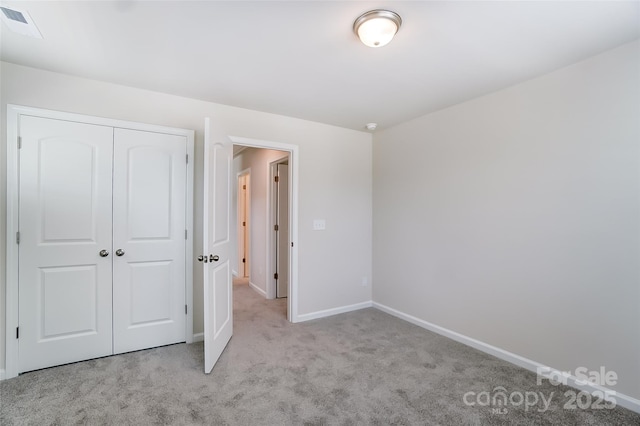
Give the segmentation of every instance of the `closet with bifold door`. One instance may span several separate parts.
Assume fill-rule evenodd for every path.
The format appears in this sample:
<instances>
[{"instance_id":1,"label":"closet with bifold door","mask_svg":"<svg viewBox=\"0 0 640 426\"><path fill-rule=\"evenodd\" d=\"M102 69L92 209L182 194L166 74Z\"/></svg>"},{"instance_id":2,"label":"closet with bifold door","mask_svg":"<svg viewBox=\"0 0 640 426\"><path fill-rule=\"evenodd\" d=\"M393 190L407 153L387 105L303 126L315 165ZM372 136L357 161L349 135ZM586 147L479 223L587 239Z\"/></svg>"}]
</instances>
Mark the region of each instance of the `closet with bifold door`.
<instances>
[{"instance_id":1,"label":"closet with bifold door","mask_svg":"<svg viewBox=\"0 0 640 426\"><path fill-rule=\"evenodd\" d=\"M186 320L187 216L193 210L188 205L188 146L193 144L193 131L144 125L110 125L108 120L82 120L82 115L67 119L21 114L18 123L19 199L18 290L19 306L18 373L82 360L186 341Z\"/></svg>"}]
</instances>

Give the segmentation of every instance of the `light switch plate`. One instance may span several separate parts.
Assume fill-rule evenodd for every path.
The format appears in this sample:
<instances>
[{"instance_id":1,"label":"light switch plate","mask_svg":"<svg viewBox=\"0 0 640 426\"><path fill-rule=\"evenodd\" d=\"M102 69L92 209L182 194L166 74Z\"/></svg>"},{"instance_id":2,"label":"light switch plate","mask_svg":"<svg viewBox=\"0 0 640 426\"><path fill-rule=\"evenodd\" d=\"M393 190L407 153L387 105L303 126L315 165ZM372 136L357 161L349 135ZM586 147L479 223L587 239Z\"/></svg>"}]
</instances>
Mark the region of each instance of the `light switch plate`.
<instances>
[{"instance_id":1,"label":"light switch plate","mask_svg":"<svg viewBox=\"0 0 640 426\"><path fill-rule=\"evenodd\" d=\"M315 219L313 222L313 230L325 230L326 228L326 221L323 219Z\"/></svg>"}]
</instances>

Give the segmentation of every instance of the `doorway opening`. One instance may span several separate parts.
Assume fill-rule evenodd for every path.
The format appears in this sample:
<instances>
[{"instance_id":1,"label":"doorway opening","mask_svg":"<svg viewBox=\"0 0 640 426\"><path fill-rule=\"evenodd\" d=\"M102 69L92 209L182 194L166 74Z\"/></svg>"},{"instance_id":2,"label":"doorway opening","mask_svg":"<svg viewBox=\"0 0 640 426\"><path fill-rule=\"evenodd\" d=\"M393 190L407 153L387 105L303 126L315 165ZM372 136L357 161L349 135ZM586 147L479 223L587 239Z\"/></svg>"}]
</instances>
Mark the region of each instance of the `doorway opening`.
<instances>
[{"instance_id":1,"label":"doorway opening","mask_svg":"<svg viewBox=\"0 0 640 426\"><path fill-rule=\"evenodd\" d=\"M251 216L250 209L251 198L250 185L251 169L245 169L238 174L237 181L237 253L237 270L236 277L242 279L248 279L250 271L250 220Z\"/></svg>"},{"instance_id":2,"label":"doorway opening","mask_svg":"<svg viewBox=\"0 0 640 426\"><path fill-rule=\"evenodd\" d=\"M297 146L230 136L233 143L233 174L236 178L236 187L232 192L237 199L231 204L235 211L230 216L236 220L236 234L233 239L236 244L233 274L235 283L243 283L267 299L281 299L287 306L286 317L291 322L297 322L297 197L296 190L297 170L296 166Z\"/></svg>"}]
</instances>

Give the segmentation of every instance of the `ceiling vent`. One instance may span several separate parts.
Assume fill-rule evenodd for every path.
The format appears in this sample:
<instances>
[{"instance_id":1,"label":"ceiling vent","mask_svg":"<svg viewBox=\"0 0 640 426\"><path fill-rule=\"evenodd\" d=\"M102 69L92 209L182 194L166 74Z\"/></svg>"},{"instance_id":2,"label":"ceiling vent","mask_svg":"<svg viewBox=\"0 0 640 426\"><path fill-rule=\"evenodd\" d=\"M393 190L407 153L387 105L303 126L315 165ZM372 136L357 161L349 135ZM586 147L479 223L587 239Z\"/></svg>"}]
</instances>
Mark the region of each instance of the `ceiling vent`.
<instances>
[{"instance_id":1,"label":"ceiling vent","mask_svg":"<svg viewBox=\"0 0 640 426\"><path fill-rule=\"evenodd\" d=\"M10 30L16 33L36 38L42 39L43 37L33 21L27 12L4 7L0 7L1 12L0 17Z\"/></svg>"}]
</instances>

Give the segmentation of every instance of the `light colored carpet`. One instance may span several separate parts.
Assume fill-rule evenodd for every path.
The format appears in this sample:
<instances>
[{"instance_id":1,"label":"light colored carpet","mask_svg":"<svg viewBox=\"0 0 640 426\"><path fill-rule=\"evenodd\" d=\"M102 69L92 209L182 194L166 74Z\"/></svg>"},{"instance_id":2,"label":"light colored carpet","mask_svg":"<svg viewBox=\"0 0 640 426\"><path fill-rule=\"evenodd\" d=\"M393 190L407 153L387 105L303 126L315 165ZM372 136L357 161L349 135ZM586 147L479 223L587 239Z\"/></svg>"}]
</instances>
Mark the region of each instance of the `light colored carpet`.
<instances>
[{"instance_id":1,"label":"light colored carpet","mask_svg":"<svg viewBox=\"0 0 640 426\"><path fill-rule=\"evenodd\" d=\"M245 285L234 285L234 335L211 375L203 375L203 344L175 345L94 360L28 373L0 383L0 425L132 424L285 425L372 425L479 424L640 425L640 416L619 407L612 410L564 409L566 387L537 386L535 374L375 310L368 309L299 324L289 324L285 317L286 300L265 300ZM541 412L542 402L532 409L508 404L506 414L499 414L487 406L468 406L462 401L466 392L491 392L500 385L508 392L555 392L549 411Z\"/></svg>"}]
</instances>

